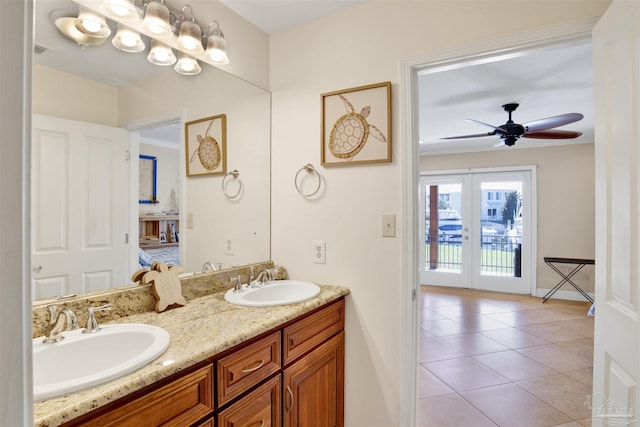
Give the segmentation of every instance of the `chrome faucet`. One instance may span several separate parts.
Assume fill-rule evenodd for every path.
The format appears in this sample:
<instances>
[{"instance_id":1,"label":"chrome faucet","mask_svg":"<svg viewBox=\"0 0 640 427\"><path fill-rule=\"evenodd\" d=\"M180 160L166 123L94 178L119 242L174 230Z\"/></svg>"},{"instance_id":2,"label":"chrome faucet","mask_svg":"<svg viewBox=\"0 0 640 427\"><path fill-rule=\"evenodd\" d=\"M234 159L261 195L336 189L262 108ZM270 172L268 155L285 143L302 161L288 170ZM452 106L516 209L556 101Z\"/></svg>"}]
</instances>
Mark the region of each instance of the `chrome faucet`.
<instances>
[{"instance_id":1,"label":"chrome faucet","mask_svg":"<svg viewBox=\"0 0 640 427\"><path fill-rule=\"evenodd\" d=\"M81 332L85 333L93 333L97 332L101 329L99 326L97 321L95 317L95 312L100 311L109 310L112 308L112 304L109 303L104 305L96 307L88 307L88 316L87 323L85 329Z\"/></svg>"},{"instance_id":2,"label":"chrome faucet","mask_svg":"<svg viewBox=\"0 0 640 427\"><path fill-rule=\"evenodd\" d=\"M203 273L210 272L215 272L221 270L221 263L215 263L215 265L208 261L203 264L202 271Z\"/></svg>"},{"instance_id":3,"label":"chrome faucet","mask_svg":"<svg viewBox=\"0 0 640 427\"><path fill-rule=\"evenodd\" d=\"M271 281L273 281L273 273L271 269L265 269L261 271L260 271L255 278L250 281L251 286L253 287L257 285L263 285ZM250 270L251 272L251 276L253 276L253 268L252 266Z\"/></svg>"},{"instance_id":4,"label":"chrome faucet","mask_svg":"<svg viewBox=\"0 0 640 427\"><path fill-rule=\"evenodd\" d=\"M238 275L235 277L230 279L230 283L234 284L234 291L232 292L238 293L243 292L241 277L242 276Z\"/></svg>"},{"instance_id":5,"label":"chrome faucet","mask_svg":"<svg viewBox=\"0 0 640 427\"><path fill-rule=\"evenodd\" d=\"M53 343L58 342L64 339L62 333L64 330L71 331L79 328L77 318L74 312L68 308L64 308L58 312L59 305L52 304L47 307L50 313L50 319L49 324L51 328L47 334L43 342L46 343Z\"/></svg>"}]
</instances>

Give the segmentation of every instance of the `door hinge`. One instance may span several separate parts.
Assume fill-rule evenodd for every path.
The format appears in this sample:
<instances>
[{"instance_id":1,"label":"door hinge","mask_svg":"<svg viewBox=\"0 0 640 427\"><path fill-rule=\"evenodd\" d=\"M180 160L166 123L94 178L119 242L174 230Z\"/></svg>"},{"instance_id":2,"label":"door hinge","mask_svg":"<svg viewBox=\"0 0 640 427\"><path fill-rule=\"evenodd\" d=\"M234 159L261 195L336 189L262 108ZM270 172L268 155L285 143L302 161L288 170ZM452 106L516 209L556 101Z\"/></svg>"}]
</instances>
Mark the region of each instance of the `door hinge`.
<instances>
[{"instance_id":1,"label":"door hinge","mask_svg":"<svg viewBox=\"0 0 640 427\"><path fill-rule=\"evenodd\" d=\"M125 233L125 244L128 244L129 242L129 233Z\"/></svg>"},{"instance_id":2,"label":"door hinge","mask_svg":"<svg viewBox=\"0 0 640 427\"><path fill-rule=\"evenodd\" d=\"M412 301L415 301L416 299L416 289L413 289L412 292Z\"/></svg>"}]
</instances>

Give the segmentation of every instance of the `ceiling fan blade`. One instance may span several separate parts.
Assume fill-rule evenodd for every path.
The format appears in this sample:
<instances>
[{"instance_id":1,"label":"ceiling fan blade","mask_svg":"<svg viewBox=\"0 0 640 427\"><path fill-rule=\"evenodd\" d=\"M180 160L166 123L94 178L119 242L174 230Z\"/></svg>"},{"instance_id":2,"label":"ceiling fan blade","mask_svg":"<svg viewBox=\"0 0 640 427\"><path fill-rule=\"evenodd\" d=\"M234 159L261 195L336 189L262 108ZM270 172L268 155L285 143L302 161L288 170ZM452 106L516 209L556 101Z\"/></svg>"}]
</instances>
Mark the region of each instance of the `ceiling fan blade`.
<instances>
[{"instance_id":1,"label":"ceiling fan blade","mask_svg":"<svg viewBox=\"0 0 640 427\"><path fill-rule=\"evenodd\" d=\"M582 135L582 133L573 131L557 130L549 130L543 131L530 133L526 133L523 137L527 138L544 139L567 139L576 138Z\"/></svg>"},{"instance_id":2,"label":"ceiling fan blade","mask_svg":"<svg viewBox=\"0 0 640 427\"><path fill-rule=\"evenodd\" d=\"M561 126L581 120L584 116L579 113L568 113L566 114L560 115L547 118L541 119L526 123L522 124L525 129L525 135L542 131Z\"/></svg>"},{"instance_id":3,"label":"ceiling fan blade","mask_svg":"<svg viewBox=\"0 0 640 427\"><path fill-rule=\"evenodd\" d=\"M458 139L473 138L477 138L490 136L494 136L496 132L490 132L488 133L476 134L457 136L447 137L439 138L442 139L446 139L444 140L453 139Z\"/></svg>"},{"instance_id":4,"label":"ceiling fan blade","mask_svg":"<svg viewBox=\"0 0 640 427\"><path fill-rule=\"evenodd\" d=\"M494 131L500 131L505 132L505 130L503 128L494 126L474 119L466 119L466 121L471 122L472 122L483 125L492 129L494 129Z\"/></svg>"}]
</instances>

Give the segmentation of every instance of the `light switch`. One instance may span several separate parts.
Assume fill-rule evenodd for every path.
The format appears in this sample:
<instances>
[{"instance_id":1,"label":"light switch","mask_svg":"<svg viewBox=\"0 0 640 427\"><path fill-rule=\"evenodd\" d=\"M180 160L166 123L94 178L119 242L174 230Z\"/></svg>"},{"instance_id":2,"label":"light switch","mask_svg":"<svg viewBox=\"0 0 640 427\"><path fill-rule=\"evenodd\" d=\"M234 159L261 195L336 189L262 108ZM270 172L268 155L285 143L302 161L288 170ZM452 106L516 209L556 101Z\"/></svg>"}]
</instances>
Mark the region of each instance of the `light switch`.
<instances>
[{"instance_id":1,"label":"light switch","mask_svg":"<svg viewBox=\"0 0 640 427\"><path fill-rule=\"evenodd\" d=\"M193 229L193 213L187 213L187 229Z\"/></svg>"},{"instance_id":2,"label":"light switch","mask_svg":"<svg viewBox=\"0 0 640 427\"><path fill-rule=\"evenodd\" d=\"M382 214L382 237L395 237L396 233L395 228L395 214Z\"/></svg>"}]
</instances>

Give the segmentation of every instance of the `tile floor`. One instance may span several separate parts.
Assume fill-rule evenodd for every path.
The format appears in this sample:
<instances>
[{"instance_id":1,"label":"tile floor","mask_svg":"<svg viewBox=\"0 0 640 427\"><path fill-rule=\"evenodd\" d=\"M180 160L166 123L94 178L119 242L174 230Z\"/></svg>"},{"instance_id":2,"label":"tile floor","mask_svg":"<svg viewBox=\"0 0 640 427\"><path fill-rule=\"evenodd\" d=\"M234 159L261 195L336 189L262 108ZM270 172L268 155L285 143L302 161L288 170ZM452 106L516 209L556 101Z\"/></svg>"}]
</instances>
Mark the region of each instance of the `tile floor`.
<instances>
[{"instance_id":1,"label":"tile floor","mask_svg":"<svg viewBox=\"0 0 640 427\"><path fill-rule=\"evenodd\" d=\"M589 426L590 410L583 404L592 390L593 318L585 316L591 304L585 302L567 301L552 299L542 305L542 298L474 290L428 286L421 286L421 327L420 332L418 425L426 427L447 426L473 427L494 426L514 427L541 426Z\"/></svg>"}]
</instances>

